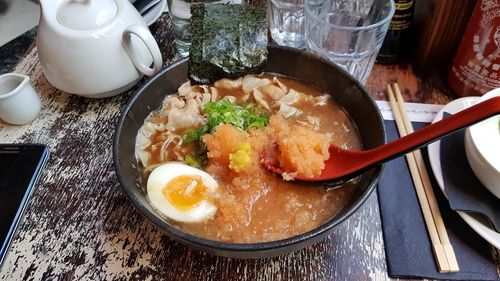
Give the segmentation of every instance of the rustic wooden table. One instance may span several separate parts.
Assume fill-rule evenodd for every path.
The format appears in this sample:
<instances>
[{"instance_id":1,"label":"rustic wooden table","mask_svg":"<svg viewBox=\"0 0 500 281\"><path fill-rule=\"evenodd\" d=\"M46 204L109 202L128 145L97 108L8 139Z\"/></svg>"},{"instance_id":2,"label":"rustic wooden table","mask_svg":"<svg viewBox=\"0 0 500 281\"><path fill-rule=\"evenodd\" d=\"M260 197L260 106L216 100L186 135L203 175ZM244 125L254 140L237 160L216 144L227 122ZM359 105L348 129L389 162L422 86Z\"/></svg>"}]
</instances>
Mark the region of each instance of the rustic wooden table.
<instances>
[{"instance_id":1,"label":"rustic wooden table","mask_svg":"<svg viewBox=\"0 0 500 281\"><path fill-rule=\"evenodd\" d=\"M51 156L30 202L0 274L1 280L189 280L390 280L387 274L384 247L376 193L349 219L337 227L333 234L316 245L288 255L275 258L259 260L240 260L216 257L191 249L171 240L136 211L120 188L112 162L112 142L115 125L122 109L133 91L113 98L94 100L67 94L52 87L43 75L37 56L37 49L32 45L13 71L29 75L43 102L42 114L32 123L25 126L12 126L0 122L0 143L42 143L50 146ZM416 102L445 103L451 99L438 79L433 80L415 74L410 65L404 64L395 66L375 65L367 87L375 99L385 99L384 90L388 82L398 82L408 100ZM164 16L151 28L161 47L166 65L175 59L168 17Z\"/></svg>"}]
</instances>

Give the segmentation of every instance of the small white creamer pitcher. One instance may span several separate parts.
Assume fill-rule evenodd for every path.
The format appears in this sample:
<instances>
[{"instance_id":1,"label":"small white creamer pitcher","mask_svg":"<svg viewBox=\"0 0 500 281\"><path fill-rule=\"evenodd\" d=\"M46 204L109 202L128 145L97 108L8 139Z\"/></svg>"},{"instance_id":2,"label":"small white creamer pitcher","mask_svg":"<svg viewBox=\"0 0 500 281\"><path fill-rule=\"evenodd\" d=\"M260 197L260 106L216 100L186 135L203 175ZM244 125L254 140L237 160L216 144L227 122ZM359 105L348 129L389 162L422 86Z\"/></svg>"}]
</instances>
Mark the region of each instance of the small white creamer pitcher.
<instances>
[{"instance_id":1,"label":"small white creamer pitcher","mask_svg":"<svg viewBox=\"0 0 500 281\"><path fill-rule=\"evenodd\" d=\"M41 102L40 98L30 83L30 79L28 76L14 73L9 73L7 74L0 75L0 119L8 123L15 125L21 125L29 123L37 117L41 110Z\"/></svg>"}]
</instances>

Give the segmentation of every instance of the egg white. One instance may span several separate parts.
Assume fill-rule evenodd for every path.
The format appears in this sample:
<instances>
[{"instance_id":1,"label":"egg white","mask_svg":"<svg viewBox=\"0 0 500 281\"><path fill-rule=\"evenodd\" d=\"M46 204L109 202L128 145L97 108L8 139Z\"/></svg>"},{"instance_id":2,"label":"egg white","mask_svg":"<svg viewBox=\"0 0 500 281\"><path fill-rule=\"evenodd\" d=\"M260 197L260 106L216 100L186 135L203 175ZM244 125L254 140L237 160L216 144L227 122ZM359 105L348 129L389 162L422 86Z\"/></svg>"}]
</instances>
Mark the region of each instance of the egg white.
<instances>
[{"instance_id":1,"label":"egg white","mask_svg":"<svg viewBox=\"0 0 500 281\"><path fill-rule=\"evenodd\" d=\"M209 193L214 193L218 188L218 184L216 180L207 173L199 169L177 162L169 162L154 169L150 175L147 182L147 195L150 202L157 211L168 218L181 222L200 222L214 215L217 210L216 206L207 200L203 200L198 204L187 210L181 210L172 205L165 197L163 193L163 188L173 179L180 176L185 175L200 176L204 185L207 187Z\"/></svg>"}]
</instances>

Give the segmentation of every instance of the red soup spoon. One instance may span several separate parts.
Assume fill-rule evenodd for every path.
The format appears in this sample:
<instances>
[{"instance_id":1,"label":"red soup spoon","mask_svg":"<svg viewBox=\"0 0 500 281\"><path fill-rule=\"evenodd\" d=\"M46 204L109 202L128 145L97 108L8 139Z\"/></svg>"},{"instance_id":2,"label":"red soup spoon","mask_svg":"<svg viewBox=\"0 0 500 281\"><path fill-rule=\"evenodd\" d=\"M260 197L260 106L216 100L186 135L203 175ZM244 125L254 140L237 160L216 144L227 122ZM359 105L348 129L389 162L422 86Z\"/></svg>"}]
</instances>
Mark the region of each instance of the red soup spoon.
<instances>
[{"instance_id":1,"label":"red soup spoon","mask_svg":"<svg viewBox=\"0 0 500 281\"><path fill-rule=\"evenodd\" d=\"M492 116L500 113L500 97L494 97L459 112L415 132L393 141L387 144L368 150L363 151L347 150L332 144L329 149L330 157L325 162L325 167L319 177L309 178L299 175L294 178L297 180L311 182L324 182L330 185L339 185L344 182L349 180L367 170L377 165L417 149L445 136L459 130ZM282 174L283 170L277 165L275 160L267 157L269 153L264 150L260 154L261 164L267 169L278 174Z\"/></svg>"}]
</instances>

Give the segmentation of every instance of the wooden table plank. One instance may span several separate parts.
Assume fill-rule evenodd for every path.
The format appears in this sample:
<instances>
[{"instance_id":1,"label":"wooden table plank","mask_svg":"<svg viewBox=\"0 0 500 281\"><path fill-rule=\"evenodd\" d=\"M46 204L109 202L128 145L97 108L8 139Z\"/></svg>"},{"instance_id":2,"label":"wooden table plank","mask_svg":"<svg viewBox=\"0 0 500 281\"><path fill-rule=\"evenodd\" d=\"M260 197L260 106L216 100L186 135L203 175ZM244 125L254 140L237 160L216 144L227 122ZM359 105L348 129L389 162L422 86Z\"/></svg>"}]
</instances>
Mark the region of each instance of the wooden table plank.
<instances>
[{"instance_id":1,"label":"wooden table plank","mask_svg":"<svg viewBox=\"0 0 500 281\"><path fill-rule=\"evenodd\" d=\"M446 104L456 97L448 88L446 84L446 77L441 73L432 71L431 73L420 73L417 75L411 64L403 63L402 64L388 65L375 64L372 70L372 74L367 82L366 88L373 98L379 100L388 100L385 93L387 83L398 83L405 101L434 104Z\"/></svg>"}]
</instances>

